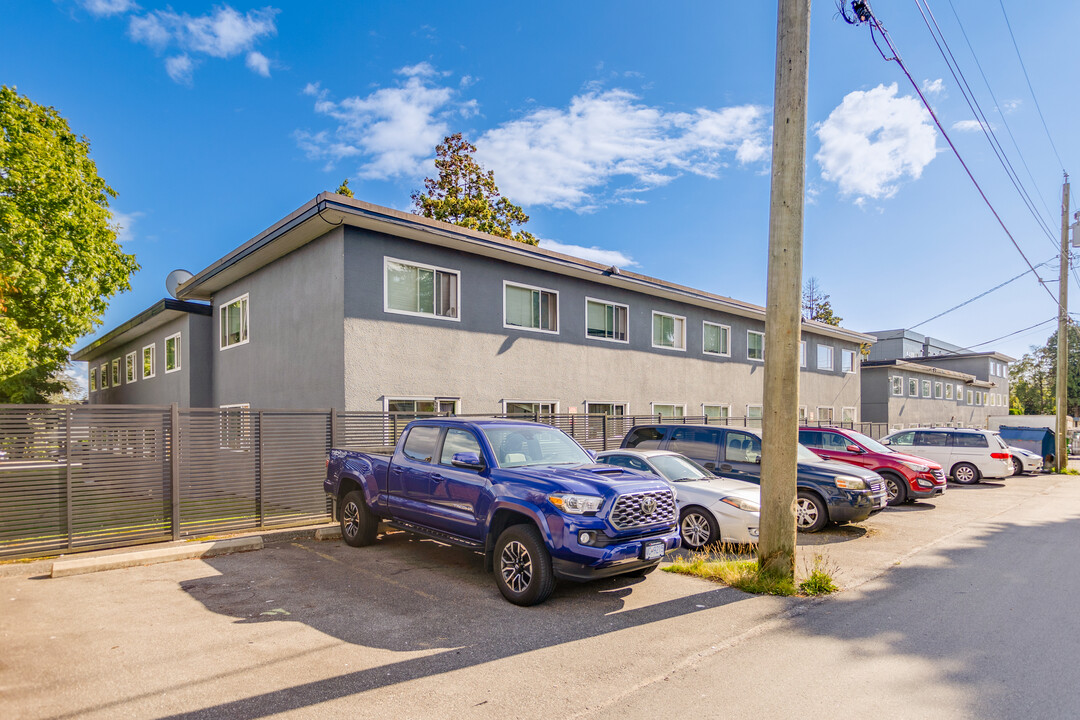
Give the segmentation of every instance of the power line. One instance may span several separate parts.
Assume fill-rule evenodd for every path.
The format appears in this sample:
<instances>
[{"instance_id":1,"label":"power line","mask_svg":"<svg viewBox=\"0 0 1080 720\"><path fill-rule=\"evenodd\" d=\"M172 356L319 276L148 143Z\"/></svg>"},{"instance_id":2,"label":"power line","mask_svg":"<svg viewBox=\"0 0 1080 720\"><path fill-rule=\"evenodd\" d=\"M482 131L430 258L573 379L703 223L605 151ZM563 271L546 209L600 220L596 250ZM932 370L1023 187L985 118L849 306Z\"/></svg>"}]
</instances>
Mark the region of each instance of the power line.
<instances>
[{"instance_id":1,"label":"power line","mask_svg":"<svg viewBox=\"0 0 1080 720\"><path fill-rule=\"evenodd\" d=\"M868 1L858 0L852 4L856 14L856 20L852 20L844 13L845 20L852 24L868 23L871 31L871 38L883 59L887 61L895 61L907 78L943 136L982 198L1015 248L1056 306L1059 301L1045 284L1026 255L1022 250L965 162L934 111L900 57L887 32L870 9ZM887 56L878 43L875 29L892 53L892 57ZM840 9L844 11L843 4Z\"/></svg>"},{"instance_id":2,"label":"power line","mask_svg":"<svg viewBox=\"0 0 1080 720\"><path fill-rule=\"evenodd\" d=\"M999 0L999 3L1016 53L1023 71L1024 76L1030 91L1041 121L1051 146L1064 173L1064 164L1050 134L1048 127L1035 94L1014 34L1006 12L1003 0Z\"/></svg>"},{"instance_id":3,"label":"power line","mask_svg":"<svg viewBox=\"0 0 1080 720\"><path fill-rule=\"evenodd\" d=\"M912 330L950 313L967 305L999 289L1034 271L1032 270L1025 270L1025 271L961 303L917 324L910 326ZM1034 267L1040 267L1048 264L1056 259L1056 257L1053 257L1039 264Z\"/></svg>"},{"instance_id":4,"label":"power line","mask_svg":"<svg viewBox=\"0 0 1080 720\"><path fill-rule=\"evenodd\" d=\"M999 341L1039 327L1047 324L1051 322L1056 322L1058 318L1056 316L1031 326L1007 334L994 339L970 346L966 349L971 349L994 343Z\"/></svg>"}]
</instances>

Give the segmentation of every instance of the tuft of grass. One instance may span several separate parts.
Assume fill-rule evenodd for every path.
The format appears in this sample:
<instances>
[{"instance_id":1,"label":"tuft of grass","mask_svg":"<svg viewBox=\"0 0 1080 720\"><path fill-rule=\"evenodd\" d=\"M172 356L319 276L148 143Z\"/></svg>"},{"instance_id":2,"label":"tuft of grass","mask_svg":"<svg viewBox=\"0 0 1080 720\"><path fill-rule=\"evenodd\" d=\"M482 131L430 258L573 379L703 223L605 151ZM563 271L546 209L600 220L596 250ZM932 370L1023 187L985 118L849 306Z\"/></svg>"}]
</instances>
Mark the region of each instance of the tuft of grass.
<instances>
[{"instance_id":1,"label":"tuft of grass","mask_svg":"<svg viewBox=\"0 0 1080 720\"><path fill-rule=\"evenodd\" d=\"M820 554L815 554L811 561L804 569L807 575L803 581L798 583L790 579L779 579L760 573L757 560L734 552L730 548L722 547L709 552L696 552L687 557L676 557L672 563L662 569L667 572L694 576L728 585L748 593L781 596L817 596L835 592L839 589L832 577L838 568Z\"/></svg>"},{"instance_id":2,"label":"tuft of grass","mask_svg":"<svg viewBox=\"0 0 1080 720\"><path fill-rule=\"evenodd\" d=\"M1066 467L1058 474L1075 475L1080 475L1080 471L1073 468Z\"/></svg>"}]
</instances>

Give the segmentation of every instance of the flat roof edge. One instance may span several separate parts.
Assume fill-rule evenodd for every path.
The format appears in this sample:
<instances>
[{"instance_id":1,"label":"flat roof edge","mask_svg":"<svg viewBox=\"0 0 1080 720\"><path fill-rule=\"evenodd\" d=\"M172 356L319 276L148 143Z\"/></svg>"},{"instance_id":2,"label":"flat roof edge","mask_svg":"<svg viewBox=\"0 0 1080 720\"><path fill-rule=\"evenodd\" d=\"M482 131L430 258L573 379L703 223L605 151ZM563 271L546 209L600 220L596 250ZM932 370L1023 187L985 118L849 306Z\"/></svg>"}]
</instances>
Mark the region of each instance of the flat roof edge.
<instances>
[{"instance_id":1,"label":"flat roof edge","mask_svg":"<svg viewBox=\"0 0 1080 720\"><path fill-rule=\"evenodd\" d=\"M72 361L83 361L96 352L106 348L113 340L166 311L170 311L208 316L212 316L213 310L210 305L166 298L161 300L96 340L85 346L73 352L69 356Z\"/></svg>"}]
</instances>

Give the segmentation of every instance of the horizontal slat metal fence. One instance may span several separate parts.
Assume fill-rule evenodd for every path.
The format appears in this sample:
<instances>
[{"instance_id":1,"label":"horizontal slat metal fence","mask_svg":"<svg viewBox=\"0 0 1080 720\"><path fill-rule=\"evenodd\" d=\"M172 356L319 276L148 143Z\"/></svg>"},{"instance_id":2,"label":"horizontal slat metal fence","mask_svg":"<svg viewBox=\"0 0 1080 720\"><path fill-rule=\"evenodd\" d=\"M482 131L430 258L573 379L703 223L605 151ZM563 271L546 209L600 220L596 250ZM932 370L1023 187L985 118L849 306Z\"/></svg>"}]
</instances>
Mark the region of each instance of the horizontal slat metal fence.
<instances>
[{"instance_id":1,"label":"horizontal slat metal fence","mask_svg":"<svg viewBox=\"0 0 1080 720\"><path fill-rule=\"evenodd\" d=\"M205 535L251 528L327 520L331 508L322 488L326 452L333 446L389 453L409 420L432 415L324 410L181 409L174 406L46 406L0 405L0 557L26 557ZM760 419L740 418L538 414L502 416L545 423L564 430L589 450L615 449L633 425L656 422L760 427ZM882 423L839 423L878 439L889 431Z\"/></svg>"}]
</instances>

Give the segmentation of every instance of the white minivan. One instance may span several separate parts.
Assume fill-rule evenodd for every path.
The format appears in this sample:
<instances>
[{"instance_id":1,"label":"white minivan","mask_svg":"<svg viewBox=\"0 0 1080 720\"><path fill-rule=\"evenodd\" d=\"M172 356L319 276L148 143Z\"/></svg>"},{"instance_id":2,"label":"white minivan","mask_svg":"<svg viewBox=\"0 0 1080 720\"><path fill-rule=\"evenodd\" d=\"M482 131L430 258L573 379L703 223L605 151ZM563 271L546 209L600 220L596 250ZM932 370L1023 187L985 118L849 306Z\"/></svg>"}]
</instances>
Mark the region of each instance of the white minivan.
<instances>
[{"instance_id":1,"label":"white minivan","mask_svg":"<svg viewBox=\"0 0 1080 720\"><path fill-rule=\"evenodd\" d=\"M958 483L965 484L977 483L983 478L1002 478L1010 476L1013 470L1009 448L997 432L973 429L937 428L917 428L893 432L882 439L882 443L901 452L935 461Z\"/></svg>"}]
</instances>

